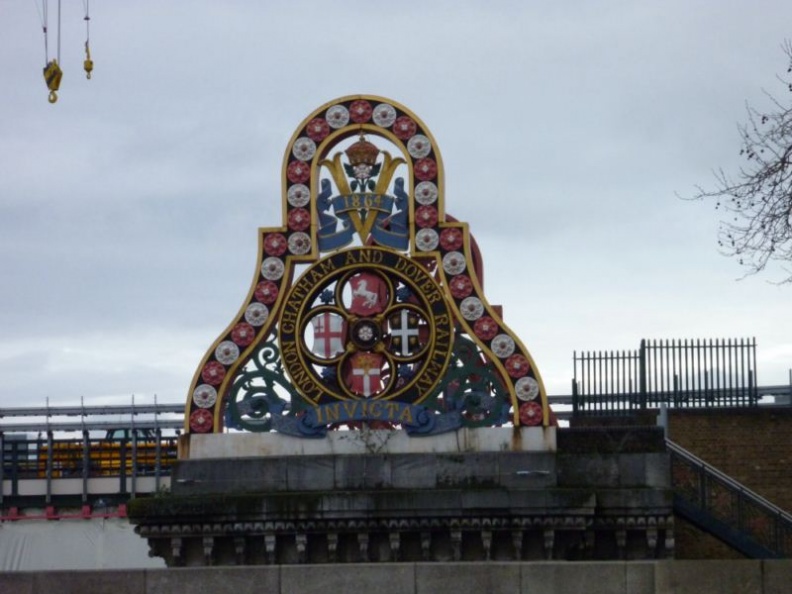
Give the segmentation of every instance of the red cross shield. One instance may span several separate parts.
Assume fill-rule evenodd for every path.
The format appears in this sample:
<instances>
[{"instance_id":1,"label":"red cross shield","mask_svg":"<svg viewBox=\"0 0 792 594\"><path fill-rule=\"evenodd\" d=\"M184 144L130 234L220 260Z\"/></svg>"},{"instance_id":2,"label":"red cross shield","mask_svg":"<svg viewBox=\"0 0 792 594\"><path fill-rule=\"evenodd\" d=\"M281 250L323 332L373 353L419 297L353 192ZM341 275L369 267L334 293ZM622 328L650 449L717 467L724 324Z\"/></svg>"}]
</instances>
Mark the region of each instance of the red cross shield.
<instances>
[{"instance_id":1,"label":"red cross shield","mask_svg":"<svg viewBox=\"0 0 792 594\"><path fill-rule=\"evenodd\" d=\"M317 356L328 359L344 352L345 327L345 323L342 317L337 314L325 312L318 315L311 320L314 333L314 340L312 350Z\"/></svg>"}]
</instances>

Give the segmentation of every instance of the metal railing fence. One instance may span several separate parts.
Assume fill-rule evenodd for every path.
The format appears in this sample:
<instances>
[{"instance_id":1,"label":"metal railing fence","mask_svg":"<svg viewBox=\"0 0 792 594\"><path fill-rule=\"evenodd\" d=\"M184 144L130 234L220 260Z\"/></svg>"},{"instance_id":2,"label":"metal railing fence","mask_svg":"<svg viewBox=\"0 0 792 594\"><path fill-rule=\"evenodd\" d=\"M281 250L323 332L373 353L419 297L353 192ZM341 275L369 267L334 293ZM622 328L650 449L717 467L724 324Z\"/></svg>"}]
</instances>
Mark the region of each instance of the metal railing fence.
<instances>
[{"instance_id":1,"label":"metal railing fence","mask_svg":"<svg viewBox=\"0 0 792 594\"><path fill-rule=\"evenodd\" d=\"M573 353L574 375L572 384L573 414L600 414L627 413L663 405L671 407L754 406L758 401L756 370L756 343L754 338L736 339L641 340L640 349L617 351L590 351Z\"/></svg>"}]
</instances>

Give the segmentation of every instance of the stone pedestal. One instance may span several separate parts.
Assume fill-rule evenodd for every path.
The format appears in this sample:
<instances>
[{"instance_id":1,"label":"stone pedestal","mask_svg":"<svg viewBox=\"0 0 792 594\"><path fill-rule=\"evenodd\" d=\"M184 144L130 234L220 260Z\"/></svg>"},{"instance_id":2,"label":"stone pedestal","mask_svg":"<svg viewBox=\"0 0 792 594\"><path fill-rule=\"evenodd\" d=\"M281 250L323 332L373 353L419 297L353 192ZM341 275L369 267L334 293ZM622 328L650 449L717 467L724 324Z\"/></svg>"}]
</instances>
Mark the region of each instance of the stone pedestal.
<instances>
[{"instance_id":1,"label":"stone pedestal","mask_svg":"<svg viewBox=\"0 0 792 594\"><path fill-rule=\"evenodd\" d=\"M661 431L649 428L563 429L529 429L479 429L480 435L459 434L443 444L371 431L368 436L342 432L324 445L331 453L261 455L274 436L222 435L183 444L183 453L194 455L179 462L173 475L171 494L132 502L128 511L138 533L149 541L152 554L164 558L169 566L234 565L415 561L465 561L555 559L631 559L673 556L673 521L668 460ZM234 457L233 439L239 438L238 452L247 453L256 442L260 456ZM321 448L318 442L304 442L305 447ZM214 448L207 444L214 439L223 446ZM528 431L543 432L535 436L521 434Z\"/></svg>"}]
</instances>

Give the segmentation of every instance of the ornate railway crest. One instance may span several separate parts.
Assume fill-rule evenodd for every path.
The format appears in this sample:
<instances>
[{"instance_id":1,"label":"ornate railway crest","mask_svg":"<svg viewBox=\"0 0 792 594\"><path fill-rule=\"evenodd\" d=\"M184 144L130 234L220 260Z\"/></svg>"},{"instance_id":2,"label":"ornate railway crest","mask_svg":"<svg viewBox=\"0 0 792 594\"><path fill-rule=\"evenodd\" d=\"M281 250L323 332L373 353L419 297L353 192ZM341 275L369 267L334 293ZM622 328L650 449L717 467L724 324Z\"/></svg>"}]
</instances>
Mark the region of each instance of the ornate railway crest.
<instances>
[{"instance_id":1,"label":"ornate railway crest","mask_svg":"<svg viewBox=\"0 0 792 594\"><path fill-rule=\"evenodd\" d=\"M187 432L219 432L225 424L254 431L277 431L294 435L319 437L338 425L401 426L411 434L433 434L465 426L549 424L549 411L541 379L527 350L483 297L481 259L467 226L445 214L442 163L436 143L422 122L406 108L381 97L356 96L338 99L319 108L299 126L287 149L283 171L283 227L261 229L258 269L240 313L208 351L194 377L189 396Z\"/></svg>"}]
</instances>

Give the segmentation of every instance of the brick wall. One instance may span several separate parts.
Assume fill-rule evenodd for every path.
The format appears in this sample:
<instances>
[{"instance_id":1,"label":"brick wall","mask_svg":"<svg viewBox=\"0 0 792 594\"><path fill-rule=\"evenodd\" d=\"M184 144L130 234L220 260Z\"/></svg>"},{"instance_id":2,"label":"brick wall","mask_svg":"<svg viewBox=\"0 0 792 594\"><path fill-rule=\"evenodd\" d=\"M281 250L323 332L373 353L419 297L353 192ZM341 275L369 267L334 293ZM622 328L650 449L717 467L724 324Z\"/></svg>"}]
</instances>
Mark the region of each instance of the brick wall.
<instances>
[{"instance_id":1,"label":"brick wall","mask_svg":"<svg viewBox=\"0 0 792 594\"><path fill-rule=\"evenodd\" d=\"M788 511L792 510L792 407L763 407L752 409L731 409L700 411L682 410L670 411L668 437L703 460L751 489L771 502Z\"/></svg>"},{"instance_id":2,"label":"brick wall","mask_svg":"<svg viewBox=\"0 0 792 594\"><path fill-rule=\"evenodd\" d=\"M699 411L691 410L669 411L668 435L670 439L771 502L788 511L792 510L792 407L763 407L754 409L732 409ZM677 516L676 523L676 558L681 559L739 559L742 555Z\"/></svg>"}]
</instances>

